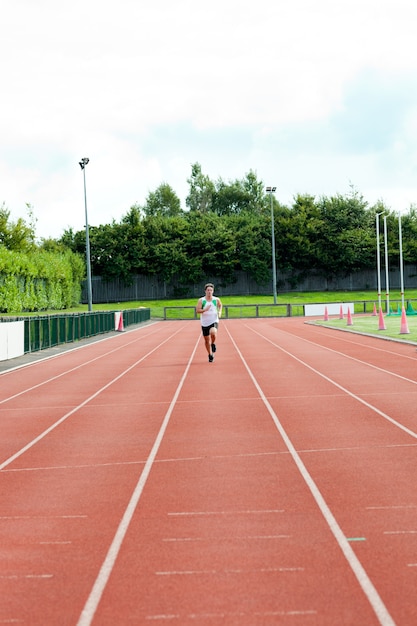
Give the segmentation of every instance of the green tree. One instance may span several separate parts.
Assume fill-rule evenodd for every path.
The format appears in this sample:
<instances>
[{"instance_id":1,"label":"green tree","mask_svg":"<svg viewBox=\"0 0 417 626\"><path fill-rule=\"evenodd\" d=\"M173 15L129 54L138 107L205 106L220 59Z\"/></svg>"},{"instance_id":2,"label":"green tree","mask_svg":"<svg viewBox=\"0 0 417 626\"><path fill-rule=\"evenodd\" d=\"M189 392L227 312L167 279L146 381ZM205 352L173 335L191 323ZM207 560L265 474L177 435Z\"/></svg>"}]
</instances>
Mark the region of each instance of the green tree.
<instances>
[{"instance_id":1,"label":"green tree","mask_svg":"<svg viewBox=\"0 0 417 626\"><path fill-rule=\"evenodd\" d=\"M182 212L181 207L180 200L168 183L162 183L155 191L149 193L143 209L145 216L155 216L159 215L165 217L173 217L181 215Z\"/></svg>"},{"instance_id":2,"label":"green tree","mask_svg":"<svg viewBox=\"0 0 417 626\"><path fill-rule=\"evenodd\" d=\"M230 222L231 230L235 233L236 241L236 269L248 272L251 277L259 284L266 284L270 281L272 260L271 255L271 223L268 215L257 216L250 213L246 213L241 215L232 217Z\"/></svg>"},{"instance_id":3,"label":"green tree","mask_svg":"<svg viewBox=\"0 0 417 626\"><path fill-rule=\"evenodd\" d=\"M403 262L408 263L417 264L417 209L416 205L410 205L408 212L401 217L401 225L403 245Z\"/></svg>"},{"instance_id":4,"label":"green tree","mask_svg":"<svg viewBox=\"0 0 417 626\"><path fill-rule=\"evenodd\" d=\"M28 224L24 219L20 218L13 222L10 219L10 211L3 204L0 208L0 245L4 246L9 250L28 252L35 249L35 239L34 220L30 205L27 205L29 216L32 222Z\"/></svg>"},{"instance_id":5,"label":"green tree","mask_svg":"<svg viewBox=\"0 0 417 626\"><path fill-rule=\"evenodd\" d=\"M375 257L374 250L375 235L373 221L367 207L367 203L360 194L355 191L345 197L339 194L330 198L322 197L317 204L321 220L321 228L316 238L315 244L315 250L319 267L330 275L343 275L372 266Z\"/></svg>"},{"instance_id":6,"label":"green tree","mask_svg":"<svg viewBox=\"0 0 417 626\"><path fill-rule=\"evenodd\" d=\"M208 176L204 175L200 163L194 163L191 168L191 177L187 181L190 187L189 189L189 193L186 199L186 205L191 211L205 213L212 211L213 205L213 199L215 192L215 186Z\"/></svg>"}]
</instances>

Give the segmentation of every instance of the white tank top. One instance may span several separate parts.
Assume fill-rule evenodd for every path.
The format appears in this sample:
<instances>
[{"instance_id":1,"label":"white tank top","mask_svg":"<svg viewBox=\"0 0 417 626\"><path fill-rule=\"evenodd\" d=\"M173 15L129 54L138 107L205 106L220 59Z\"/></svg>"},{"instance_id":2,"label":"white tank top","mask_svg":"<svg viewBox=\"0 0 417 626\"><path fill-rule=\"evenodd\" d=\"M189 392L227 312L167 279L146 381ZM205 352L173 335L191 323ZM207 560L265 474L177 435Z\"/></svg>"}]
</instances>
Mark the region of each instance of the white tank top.
<instances>
[{"instance_id":1,"label":"white tank top","mask_svg":"<svg viewBox=\"0 0 417 626\"><path fill-rule=\"evenodd\" d=\"M210 302L205 299L202 300L202 309L208 304L210 304L210 308L206 311L200 315L201 326L209 326L214 323L219 321L218 315L217 304L217 299L213 298Z\"/></svg>"}]
</instances>

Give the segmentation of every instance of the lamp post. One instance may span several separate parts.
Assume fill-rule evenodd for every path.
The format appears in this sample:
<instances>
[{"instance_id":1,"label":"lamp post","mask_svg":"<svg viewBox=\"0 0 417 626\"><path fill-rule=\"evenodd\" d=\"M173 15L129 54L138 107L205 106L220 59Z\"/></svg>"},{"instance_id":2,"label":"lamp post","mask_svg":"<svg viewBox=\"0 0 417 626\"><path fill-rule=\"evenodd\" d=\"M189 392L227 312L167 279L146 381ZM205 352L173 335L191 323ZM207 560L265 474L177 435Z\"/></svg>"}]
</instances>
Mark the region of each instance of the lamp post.
<instances>
[{"instance_id":1,"label":"lamp post","mask_svg":"<svg viewBox=\"0 0 417 626\"><path fill-rule=\"evenodd\" d=\"M91 268L90 252L89 231L88 220L87 203L86 188L85 167L89 162L89 158L82 158L79 164L83 172L84 186L85 215L86 244L86 254L87 276L88 309L90 313L92 310L92 291Z\"/></svg>"},{"instance_id":2,"label":"lamp post","mask_svg":"<svg viewBox=\"0 0 417 626\"><path fill-rule=\"evenodd\" d=\"M273 282L273 290L274 304L278 303L277 302L276 270L275 247L275 238L274 219L274 215L272 198L272 194L276 192L276 188L277 187L273 186L266 187L266 192L270 194L271 225L272 249L272 260Z\"/></svg>"},{"instance_id":3,"label":"lamp post","mask_svg":"<svg viewBox=\"0 0 417 626\"><path fill-rule=\"evenodd\" d=\"M387 228L387 217L385 214L383 218L384 224L384 237L385 259L385 263L386 285L386 310L387 316L390 312L389 305L389 270L388 251Z\"/></svg>"},{"instance_id":4,"label":"lamp post","mask_svg":"<svg viewBox=\"0 0 417 626\"><path fill-rule=\"evenodd\" d=\"M402 237L402 230L401 217L401 213L398 214L399 220L398 218L399 226L399 241L400 263L400 270L401 292L401 305L402 309L403 309L405 305L404 298L404 283L403 264L403 260Z\"/></svg>"},{"instance_id":5,"label":"lamp post","mask_svg":"<svg viewBox=\"0 0 417 626\"><path fill-rule=\"evenodd\" d=\"M384 213L380 212L381 213L376 213L376 225L377 247L377 278L378 300L378 311L382 310L381 309L381 279L380 272L381 274L380 264L380 240L379 221L379 217Z\"/></svg>"}]
</instances>

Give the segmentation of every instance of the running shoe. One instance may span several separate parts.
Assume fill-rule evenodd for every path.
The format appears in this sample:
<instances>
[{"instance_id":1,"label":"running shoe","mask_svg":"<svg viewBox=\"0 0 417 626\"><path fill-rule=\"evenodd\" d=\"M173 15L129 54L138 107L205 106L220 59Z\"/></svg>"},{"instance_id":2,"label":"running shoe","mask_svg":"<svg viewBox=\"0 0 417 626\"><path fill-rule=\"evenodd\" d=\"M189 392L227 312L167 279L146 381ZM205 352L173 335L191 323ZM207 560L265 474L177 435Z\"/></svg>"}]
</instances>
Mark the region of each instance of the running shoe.
<instances>
[{"instance_id":1,"label":"running shoe","mask_svg":"<svg viewBox=\"0 0 417 626\"><path fill-rule=\"evenodd\" d=\"M211 354L208 356L208 360L210 363L213 362L214 358L212 354Z\"/></svg>"}]
</instances>

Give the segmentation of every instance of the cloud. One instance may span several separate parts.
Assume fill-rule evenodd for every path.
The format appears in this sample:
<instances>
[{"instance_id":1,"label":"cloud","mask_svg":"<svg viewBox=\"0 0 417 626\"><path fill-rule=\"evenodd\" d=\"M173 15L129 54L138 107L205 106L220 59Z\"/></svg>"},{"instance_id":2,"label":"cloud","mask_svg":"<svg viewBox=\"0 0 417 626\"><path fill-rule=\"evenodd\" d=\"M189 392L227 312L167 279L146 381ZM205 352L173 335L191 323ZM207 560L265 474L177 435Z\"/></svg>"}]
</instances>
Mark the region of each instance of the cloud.
<instances>
[{"instance_id":1,"label":"cloud","mask_svg":"<svg viewBox=\"0 0 417 626\"><path fill-rule=\"evenodd\" d=\"M0 122L0 203L4 201L14 216L23 215L29 202L38 218L38 235L59 237L67 226L77 230L84 227L83 183L78 161L85 155L91 159L86 171L89 219L94 225L120 218L136 202L143 203L148 193L167 181L184 202L192 163L198 161L210 178L239 179L252 168L266 184L276 183L284 201L289 203L296 192L323 194L346 191L351 180L365 194L388 196L397 207L417 199L414 141L417 125L416 108L414 34L417 12L415 0L403 0L382 4L374 0L301 0L283 1L214 0L205 4L184 0L120 1L76 0L69 2L17 0L2 7L2 38L0 42L0 67L3 88Z\"/></svg>"}]
</instances>

